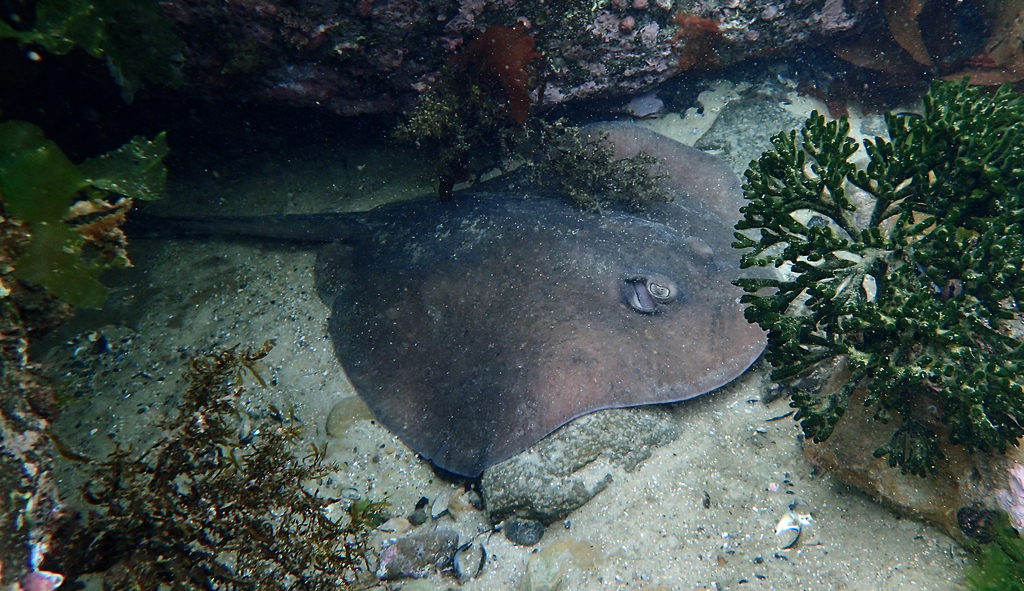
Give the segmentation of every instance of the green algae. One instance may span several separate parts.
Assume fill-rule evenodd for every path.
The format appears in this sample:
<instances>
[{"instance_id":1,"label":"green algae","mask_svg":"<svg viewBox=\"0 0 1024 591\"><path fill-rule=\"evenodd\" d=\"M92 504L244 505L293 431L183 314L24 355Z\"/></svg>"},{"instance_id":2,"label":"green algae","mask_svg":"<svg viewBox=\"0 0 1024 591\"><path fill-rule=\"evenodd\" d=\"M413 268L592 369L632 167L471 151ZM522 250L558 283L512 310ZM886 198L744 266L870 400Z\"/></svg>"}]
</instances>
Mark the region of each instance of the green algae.
<instances>
[{"instance_id":1,"label":"green algae","mask_svg":"<svg viewBox=\"0 0 1024 591\"><path fill-rule=\"evenodd\" d=\"M179 62L184 46L172 31L169 21L164 18L157 2L153 0L38 0L32 29L20 31L0 19L0 38L12 38L22 46L37 46L54 55L65 55L77 47L95 58L106 58L112 73L122 89L122 94L129 103L137 90L147 83L177 87L181 82Z\"/></svg>"},{"instance_id":2,"label":"green algae","mask_svg":"<svg viewBox=\"0 0 1024 591\"><path fill-rule=\"evenodd\" d=\"M0 203L7 214L26 223L31 239L14 264L16 278L42 286L71 305L86 308L101 308L107 292L98 278L106 268L127 264L124 255L109 257L97 256L86 248L87 237L66 222L73 202L78 198L99 199L110 193L138 199L156 199L163 192L166 181L166 170L161 161L168 152L165 136L161 132L152 142L138 136L121 148L77 166L68 159L54 142L46 139L41 129L27 122L7 121L0 124Z\"/></svg>"},{"instance_id":3,"label":"green algae","mask_svg":"<svg viewBox=\"0 0 1024 591\"><path fill-rule=\"evenodd\" d=\"M1011 524L1008 515L1005 511L993 511L982 540L974 559L966 570L966 582L969 591L1024 591L1024 542Z\"/></svg>"},{"instance_id":4,"label":"green algae","mask_svg":"<svg viewBox=\"0 0 1024 591\"><path fill-rule=\"evenodd\" d=\"M788 279L741 279L747 318L768 331L767 359L773 366L773 379L783 381L804 376L829 359L844 357L852 375L836 390L816 392L793 389L791 404L806 436L819 443L828 438L848 407L852 391L862 387L880 425L898 423L889 442L873 452L902 471L925 476L942 457L936 443L940 433L971 451L1001 452L1024 436L1024 346L1021 341L1019 300L1024 285L1024 98L1005 87L992 94L962 83L935 82L924 100L924 115L887 113L888 137L863 142L870 163L860 170L849 159L860 147L848 137L848 120L828 122L815 112L799 132L782 133L772 138L773 147L746 171L744 218L737 224L736 247L744 249L742 267L771 266L784 270ZM858 208L850 192L859 189L871 204Z\"/></svg>"}]
</instances>

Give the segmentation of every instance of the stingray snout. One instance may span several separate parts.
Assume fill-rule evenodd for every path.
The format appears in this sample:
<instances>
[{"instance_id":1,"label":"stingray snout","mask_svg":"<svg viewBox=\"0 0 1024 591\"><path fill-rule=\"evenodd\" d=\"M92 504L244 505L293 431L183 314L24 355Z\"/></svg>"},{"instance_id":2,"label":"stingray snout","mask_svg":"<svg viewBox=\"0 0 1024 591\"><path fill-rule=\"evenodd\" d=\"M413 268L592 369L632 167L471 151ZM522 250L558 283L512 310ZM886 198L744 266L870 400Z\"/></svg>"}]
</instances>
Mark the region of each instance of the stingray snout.
<instances>
[{"instance_id":1,"label":"stingray snout","mask_svg":"<svg viewBox=\"0 0 1024 591\"><path fill-rule=\"evenodd\" d=\"M670 279L662 275L652 274L631 277L626 279L624 293L626 303L635 311L645 314L653 314L658 312L661 307L674 301L678 294L678 286Z\"/></svg>"}]
</instances>

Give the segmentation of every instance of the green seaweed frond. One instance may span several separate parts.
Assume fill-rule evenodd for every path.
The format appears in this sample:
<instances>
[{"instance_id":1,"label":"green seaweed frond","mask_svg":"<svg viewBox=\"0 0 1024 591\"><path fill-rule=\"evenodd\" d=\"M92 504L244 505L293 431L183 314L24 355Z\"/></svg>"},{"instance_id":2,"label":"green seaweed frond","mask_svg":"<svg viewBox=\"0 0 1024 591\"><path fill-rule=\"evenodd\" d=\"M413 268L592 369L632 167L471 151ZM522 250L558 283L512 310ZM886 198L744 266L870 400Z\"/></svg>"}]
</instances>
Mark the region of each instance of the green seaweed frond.
<instances>
[{"instance_id":1,"label":"green seaweed frond","mask_svg":"<svg viewBox=\"0 0 1024 591\"><path fill-rule=\"evenodd\" d=\"M94 58L106 58L111 72L122 89L122 94L128 103L145 82L175 87L181 84L180 62L184 45L173 32L158 3L153 0L38 0L35 4L35 16L32 29L22 30L0 19L0 38L11 38L23 46L36 46L56 55L65 55L78 46Z\"/></svg>"},{"instance_id":2,"label":"green seaweed frond","mask_svg":"<svg viewBox=\"0 0 1024 591\"><path fill-rule=\"evenodd\" d=\"M128 265L124 235L117 229L134 199L157 199L164 190L167 172L162 160L169 152L164 133L159 134L151 141L138 136L117 150L78 165L73 164L53 141L46 139L41 128L24 121L0 122L0 215L6 214L24 223L31 239L13 265L18 278L41 286L68 303L85 308L101 308L107 291L98 278L108 268Z\"/></svg>"},{"instance_id":3,"label":"green seaweed frond","mask_svg":"<svg viewBox=\"0 0 1024 591\"><path fill-rule=\"evenodd\" d=\"M776 267L781 278L741 278L747 318L768 331L767 359L774 365L773 380L787 380L805 375L825 360L843 357L852 375L841 387L824 393L794 392L791 403L806 435L817 442L827 439L845 411L855 388L866 388L866 403L882 422L898 417L902 422L889 443L875 452L906 472L922 475L933 470L938 457L934 430L925 426L932 415L948 432L949 441L974 449L1003 452L1024 434L1024 353L1019 303L1024 278L1024 98L1005 87L993 93L969 86L966 79L958 83L936 81L924 99L924 115L887 113L888 137L863 142L869 162L862 170L849 161L860 146L848 136L848 120L828 122L815 111L800 132L781 133L772 139L773 146L746 170L744 218L736 225L736 247L744 249L742 267Z\"/></svg>"}]
</instances>

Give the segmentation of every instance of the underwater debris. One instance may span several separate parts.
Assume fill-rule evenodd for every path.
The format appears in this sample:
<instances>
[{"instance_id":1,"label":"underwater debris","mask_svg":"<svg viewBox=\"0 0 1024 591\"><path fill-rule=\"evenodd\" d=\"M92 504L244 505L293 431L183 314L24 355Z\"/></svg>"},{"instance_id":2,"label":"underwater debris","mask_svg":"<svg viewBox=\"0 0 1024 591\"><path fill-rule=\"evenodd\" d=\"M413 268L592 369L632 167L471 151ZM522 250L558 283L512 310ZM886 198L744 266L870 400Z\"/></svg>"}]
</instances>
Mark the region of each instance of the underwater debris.
<instances>
[{"instance_id":1,"label":"underwater debris","mask_svg":"<svg viewBox=\"0 0 1024 591\"><path fill-rule=\"evenodd\" d=\"M888 140L879 137L863 142L870 161L862 171L848 160L860 147L850 138L847 118L828 123L815 111L800 132L781 133L772 139L774 149L763 154L746 172L744 217L736 226L736 247L744 249L742 267L773 266L791 275L783 279L747 278L736 282L745 289L746 317L769 332L766 359L773 364L772 380L785 381L806 376L825 361L843 359L851 375L838 389L816 392L793 388L790 400L806 436L818 443L828 438L846 410L855 388L866 388L865 406L873 407L879 424L900 421L889 442L873 452L904 472L925 476L942 456L936 444L939 432L971 451L1001 452L1024 436L1024 347L1021 339L1019 299L1024 282L1024 98L1005 87L992 94L969 86L966 79L959 83L936 81L924 99L924 115L887 113ZM855 186L873 203L859 211L850 194ZM757 240L740 232L760 232Z\"/></svg>"},{"instance_id":2,"label":"underwater debris","mask_svg":"<svg viewBox=\"0 0 1024 591\"><path fill-rule=\"evenodd\" d=\"M62 562L69 580L88 573L103 573L105 588L146 590L167 587L178 589L334 589L355 583L362 572L373 572L375 559L366 543L370 532L384 521L385 503L361 499L350 503L345 519L329 518L329 509L341 500L317 494L320 481L340 469L324 461L324 451L316 449L304 457L294 455L302 427L289 414L272 408L268 420L253 430L248 445L239 442L239 397L243 394L242 375L248 373L259 382L254 364L268 354L274 343L268 342L258 349L240 350L236 347L194 358L177 415L164 421L162 438L140 453L119 446L108 458L83 466L91 477L81 496L94 508L67 525L67 544Z\"/></svg>"}]
</instances>

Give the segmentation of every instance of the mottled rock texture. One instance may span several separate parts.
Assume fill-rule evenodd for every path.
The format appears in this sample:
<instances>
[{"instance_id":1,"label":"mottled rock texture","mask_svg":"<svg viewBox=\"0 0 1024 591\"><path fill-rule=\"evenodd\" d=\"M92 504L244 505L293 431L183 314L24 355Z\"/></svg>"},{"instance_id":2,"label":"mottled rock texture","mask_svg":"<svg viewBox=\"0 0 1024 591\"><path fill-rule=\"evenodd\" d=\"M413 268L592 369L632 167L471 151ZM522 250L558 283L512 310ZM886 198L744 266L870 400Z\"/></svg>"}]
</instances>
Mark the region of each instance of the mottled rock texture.
<instances>
[{"instance_id":1,"label":"mottled rock texture","mask_svg":"<svg viewBox=\"0 0 1024 591\"><path fill-rule=\"evenodd\" d=\"M204 96L239 100L260 99L275 102L313 106L344 114L392 112L409 107L460 49L491 25L519 26L534 36L541 58L530 63L528 71L533 108L540 109L574 100L618 96L648 89L684 70L692 72L730 65L758 57L786 55L805 47L831 42L854 31L867 14L867 0L699 0L695 2L600 0L525 1L509 0L368 0L333 2L318 0L234 0L217 4L201 0L171 0L160 4L186 45L184 70L186 85Z\"/></svg>"},{"instance_id":2,"label":"mottled rock texture","mask_svg":"<svg viewBox=\"0 0 1024 591\"><path fill-rule=\"evenodd\" d=\"M548 524L563 519L606 488L614 478L614 473L631 472L657 448L678 437L678 428L667 406L646 406L626 409L615 409L592 413L574 421L554 432L525 452L484 471L481 484L486 509L492 521L499 522L510 516L532 519Z\"/></svg>"}]
</instances>

